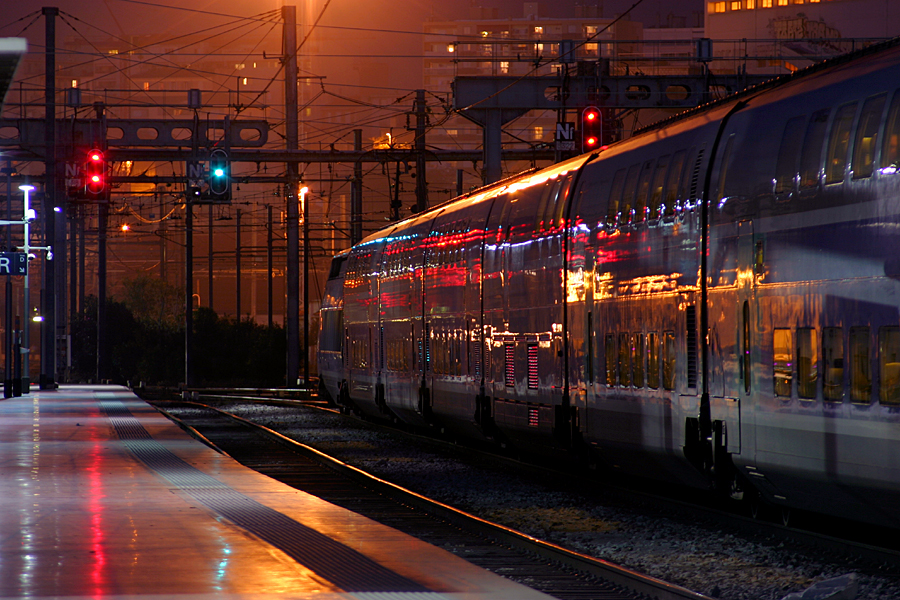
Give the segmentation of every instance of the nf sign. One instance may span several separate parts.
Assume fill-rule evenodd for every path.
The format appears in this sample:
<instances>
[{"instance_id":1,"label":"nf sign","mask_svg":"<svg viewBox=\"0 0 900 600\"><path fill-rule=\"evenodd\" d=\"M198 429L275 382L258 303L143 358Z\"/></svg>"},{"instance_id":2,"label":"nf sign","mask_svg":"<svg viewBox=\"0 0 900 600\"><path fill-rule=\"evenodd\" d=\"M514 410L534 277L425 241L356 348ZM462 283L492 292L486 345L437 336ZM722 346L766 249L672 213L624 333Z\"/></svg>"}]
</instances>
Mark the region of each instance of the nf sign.
<instances>
[{"instance_id":1,"label":"nf sign","mask_svg":"<svg viewBox=\"0 0 900 600\"><path fill-rule=\"evenodd\" d=\"M558 122L556 125L556 136L555 134L556 149L560 151L566 151L575 150L575 128L573 123L567 122Z\"/></svg>"},{"instance_id":2,"label":"nf sign","mask_svg":"<svg viewBox=\"0 0 900 600\"><path fill-rule=\"evenodd\" d=\"M27 255L23 252L0 252L0 275L23 275L27 274Z\"/></svg>"}]
</instances>

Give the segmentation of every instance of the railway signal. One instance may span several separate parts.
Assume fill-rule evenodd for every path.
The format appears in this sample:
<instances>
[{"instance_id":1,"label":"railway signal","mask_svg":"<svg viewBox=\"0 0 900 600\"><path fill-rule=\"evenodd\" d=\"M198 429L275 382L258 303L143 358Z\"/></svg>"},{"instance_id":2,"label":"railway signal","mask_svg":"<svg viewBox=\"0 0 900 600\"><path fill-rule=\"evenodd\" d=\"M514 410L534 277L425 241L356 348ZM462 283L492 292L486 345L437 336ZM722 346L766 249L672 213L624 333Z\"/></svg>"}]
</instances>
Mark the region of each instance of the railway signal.
<instances>
[{"instance_id":1,"label":"railway signal","mask_svg":"<svg viewBox=\"0 0 900 600\"><path fill-rule=\"evenodd\" d=\"M583 109L581 117L581 128L582 152L589 152L600 147L602 143L603 131L603 120L601 110L594 106L589 106Z\"/></svg>"},{"instance_id":2,"label":"railway signal","mask_svg":"<svg viewBox=\"0 0 900 600\"><path fill-rule=\"evenodd\" d=\"M107 190L107 167L104 154L101 150L96 149L92 149L87 155L84 172L85 182L84 182L85 196L90 199L105 199Z\"/></svg>"},{"instance_id":3,"label":"railway signal","mask_svg":"<svg viewBox=\"0 0 900 600\"><path fill-rule=\"evenodd\" d=\"M208 182L210 199L214 202L226 202L230 200L230 165L227 151L221 148L216 148L211 151L209 157Z\"/></svg>"}]
</instances>

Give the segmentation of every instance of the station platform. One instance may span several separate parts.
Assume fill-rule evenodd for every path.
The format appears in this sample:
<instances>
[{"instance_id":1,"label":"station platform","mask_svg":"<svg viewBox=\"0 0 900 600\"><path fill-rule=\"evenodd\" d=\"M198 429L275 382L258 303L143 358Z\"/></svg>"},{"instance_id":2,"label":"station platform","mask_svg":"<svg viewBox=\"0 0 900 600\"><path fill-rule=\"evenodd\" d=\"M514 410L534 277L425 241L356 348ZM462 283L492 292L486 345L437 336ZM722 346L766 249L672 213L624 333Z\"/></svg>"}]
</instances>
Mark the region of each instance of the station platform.
<instances>
[{"instance_id":1,"label":"station platform","mask_svg":"<svg viewBox=\"0 0 900 600\"><path fill-rule=\"evenodd\" d=\"M538 600L550 597L483 570L450 553L280 483L243 466L198 442L125 388L112 386L66 386L0 401L0 598L60 598L280 598L328 600Z\"/></svg>"}]
</instances>

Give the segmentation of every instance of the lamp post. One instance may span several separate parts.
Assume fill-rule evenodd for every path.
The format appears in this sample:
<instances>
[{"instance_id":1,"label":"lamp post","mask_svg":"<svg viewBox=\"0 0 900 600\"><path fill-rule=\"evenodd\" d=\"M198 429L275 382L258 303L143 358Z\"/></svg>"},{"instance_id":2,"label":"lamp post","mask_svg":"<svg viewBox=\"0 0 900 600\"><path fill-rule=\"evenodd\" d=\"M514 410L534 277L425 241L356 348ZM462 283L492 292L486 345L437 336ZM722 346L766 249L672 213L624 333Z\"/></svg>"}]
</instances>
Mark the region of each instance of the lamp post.
<instances>
[{"instance_id":1,"label":"lamp post","mask_svg":"<svg viewBox=\"0 0 900 600\"><path fill-rule=\"evenodd\" d=\"M23 393L30 391L29 363L30 343L30 286L28 269L26 264L26 271L24 277L23 309L24 315L23 347L19 350L22 355L22 370L23 374L21 385ZM52 246L30 246L30 223L36 219L35 211L30 208L30 192L34 190L34 185L24 184L18 187L24 193L23 216L22 221L0 222L0 224L24 224L24 244L20 249L26 253L27 261L31 261L31 250L45 250L47 254L47 260L52 260Z\"/></svg>"}]
</instances>

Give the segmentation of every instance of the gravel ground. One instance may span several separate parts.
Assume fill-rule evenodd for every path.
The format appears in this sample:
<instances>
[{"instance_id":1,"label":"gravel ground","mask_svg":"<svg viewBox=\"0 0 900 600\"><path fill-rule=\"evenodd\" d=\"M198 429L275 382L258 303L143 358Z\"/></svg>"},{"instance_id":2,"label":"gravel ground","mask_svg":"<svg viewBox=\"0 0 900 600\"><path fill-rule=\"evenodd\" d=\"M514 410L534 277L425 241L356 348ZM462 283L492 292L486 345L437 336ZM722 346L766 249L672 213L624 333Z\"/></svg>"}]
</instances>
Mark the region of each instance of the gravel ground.
<instances>
[{"instance_id":1,"label":"gravel ground","mask_svg":"<svg viewBox=\"0 0 900 600\"><path fill-rule=\"evenodd\" d=\"M518 474L505 463L482 458L463 460L429 444L413 444L396 434L369 429L329 413L260 405L243 408L237 413L392 482L455 507L552 543L633 569L722 600L779 600L792 592L802 591L817 582L856 571L852 565L829 563L786 546L747 539L717 530L715 526L676 516L656 515L613 491L549 476L536 482L534 476ZM859 600L900 599L900 578L859 573Z\"/></svg>"}]
</instances>

